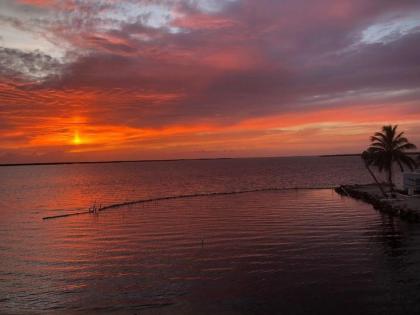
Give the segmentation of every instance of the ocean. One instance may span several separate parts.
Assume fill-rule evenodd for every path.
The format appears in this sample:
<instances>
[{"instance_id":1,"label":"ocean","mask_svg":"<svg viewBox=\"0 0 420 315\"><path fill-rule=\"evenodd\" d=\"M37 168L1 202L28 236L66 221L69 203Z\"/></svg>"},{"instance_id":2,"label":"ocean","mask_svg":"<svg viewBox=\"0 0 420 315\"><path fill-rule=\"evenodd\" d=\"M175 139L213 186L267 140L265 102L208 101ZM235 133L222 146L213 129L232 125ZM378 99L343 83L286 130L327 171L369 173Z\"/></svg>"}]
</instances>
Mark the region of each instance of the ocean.
<instances>
[{"instance_id":1,"label":"ocean","mask_svg":"<svg viewBox=\"0 0 420 315\"><path fill-rule=\"evenodd\" d=\"M407 223L380 213L367 204L337 195L331 187L342 184L372 182L359 157L299 157L295 158L271 158L173 161L0 167L0 314L267 314L420 314L420 230L417 224ZM43 217L82 212L95 205L102 206L145 200L154 200L114 208L94 214L87 214L47 220Z\"/></svg>"}]
</instances>

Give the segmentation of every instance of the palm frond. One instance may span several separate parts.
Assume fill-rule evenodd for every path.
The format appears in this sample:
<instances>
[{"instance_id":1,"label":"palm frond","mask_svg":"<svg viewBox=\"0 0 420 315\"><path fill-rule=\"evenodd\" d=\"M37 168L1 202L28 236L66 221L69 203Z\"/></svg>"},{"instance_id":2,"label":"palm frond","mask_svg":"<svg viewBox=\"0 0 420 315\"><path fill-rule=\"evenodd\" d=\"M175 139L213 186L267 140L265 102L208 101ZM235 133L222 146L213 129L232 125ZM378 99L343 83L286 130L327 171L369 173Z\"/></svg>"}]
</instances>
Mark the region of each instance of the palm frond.
<instances>
[{"instance_id":1,"label":"palm frond","mask_svg":"<svg viewBox=\"0 0 420 315\"><path fill-rule=\"evenodd\" d=\"M397 138L392 142L396 145L400 144L409 143L408 139L405 137L399 137L401 138Z\"/></svg>"},{"instance_id":2,"label":"palm frond","mask_svg":"<svg viewBox=\"0 0 420 315\"><path fill-rule=\"evenodd\" d=\"M415 150L417 148L416 145L415 145L411 143L406 143L401 145L400 145L394 149L396 150L394 151L398 151Z\"/></svg>"},{"instance_id":3,"label":"palm frond","mask_svg":"<svg viewBox=\"0 0 420 315\"><path fill-rule=\"evenodd\" d=\"M400 170L403 171L407 168L413 170L416 166L416 162L412 157L408 155L407 151L416 149L415 145L409 142L404 132L397 132L398 125L387 125L382 127L381 132L377 132L370 138L371 144L367 150L363 153L362 158L364 159L368 166L375 166L380 172L385 171L388 175L389 183L393 186L392 180L393 170L393 165L397 164ZM420 155L417 159L420 165Z\"/></svg>"},{"instance_id":4,"label":"palm frond","mask_svg":"<svg viewBox=\"0 0 420 315\"><path fill-rule=\"evenodd\" d=\"M382 143L386 143L386 138L385 134L377 132L377 133L373 134L375 135L371 137L371 141L373 142L374 141L378 141Z\"/></svg>"},{"instance_id":5,"label":"palm frond","mask_svg":"<svg viewBox=\"0 0 420 315\"><path fill-rule=\"evenodd\" d=\"M404 132L400 132L395 138L396 142L397 141L401 138L405 138L406 140L406 137L404 137L405 132L404 134Z\"/></svg>"},{"instance_id":6,"label":"palm frond","mask_svg":"<svg viewBox=\"0 0 420 315\"><path fill-rule=\"evenodd\" d=\"M400 164L401 164L411 170L414 170L416 166L416 163L414 159L410 156L406 154L401 154L400 156L396 156L399 158L396 161ZM402 171L404 171L404 167L402 167Z\"/></svg>"}]
</instances>

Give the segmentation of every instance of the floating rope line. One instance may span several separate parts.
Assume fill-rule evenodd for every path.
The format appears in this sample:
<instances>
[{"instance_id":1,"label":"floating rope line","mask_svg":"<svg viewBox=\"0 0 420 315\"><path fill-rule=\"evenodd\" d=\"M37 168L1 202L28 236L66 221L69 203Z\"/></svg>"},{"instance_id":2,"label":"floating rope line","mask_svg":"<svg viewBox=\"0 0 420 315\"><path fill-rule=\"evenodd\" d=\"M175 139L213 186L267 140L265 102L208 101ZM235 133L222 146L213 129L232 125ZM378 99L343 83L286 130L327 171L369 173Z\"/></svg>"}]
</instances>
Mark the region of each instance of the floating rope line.
<instances>
[{"instance_id":1,"label":"floating rope line","mask_svg":"<svg viewBox=\"0 0 420 315\"><path fill-rule=\"evenodd\" d=\"M87 214L98 213L102 211L108 210L120 207L138 204L160 201L178 199L182 199L200 197L215 196L230 195L250 193L259 192L280 191L303 190L321 190L334 189L339 186L330 186L328 187L305 187L283 188L267 188L248 190L235 191L225 192L219 192L201 193L178 195L152 198L148 199L142 199L113 204L105 206L96 207L96 205L92 208L87 211L72 213L44 217L41 219L46 220L62 218Z\"/></svg>"}]
</instances>

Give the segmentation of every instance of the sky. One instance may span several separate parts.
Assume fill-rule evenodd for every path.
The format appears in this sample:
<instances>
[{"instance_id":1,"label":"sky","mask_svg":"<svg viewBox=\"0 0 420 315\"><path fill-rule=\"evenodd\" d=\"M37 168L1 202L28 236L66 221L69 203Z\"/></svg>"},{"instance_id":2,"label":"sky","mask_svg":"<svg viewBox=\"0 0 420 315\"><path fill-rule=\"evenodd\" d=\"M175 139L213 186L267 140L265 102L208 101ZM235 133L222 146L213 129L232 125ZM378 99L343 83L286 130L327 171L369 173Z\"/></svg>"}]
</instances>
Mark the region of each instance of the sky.
<instances>
[{"instance_id":1,"label":"sky","mask_svg":"<svg viewBox=\"0 0 420 315\"><path fill-rule=\"evenodd\" d=\"M369 143L369 136L386 124L398 124L412 142L420 145L420 0L169 0L0 0L0 163L191 158L277 156L355 153L362 151Z\"/></svg>"}]
</instances>

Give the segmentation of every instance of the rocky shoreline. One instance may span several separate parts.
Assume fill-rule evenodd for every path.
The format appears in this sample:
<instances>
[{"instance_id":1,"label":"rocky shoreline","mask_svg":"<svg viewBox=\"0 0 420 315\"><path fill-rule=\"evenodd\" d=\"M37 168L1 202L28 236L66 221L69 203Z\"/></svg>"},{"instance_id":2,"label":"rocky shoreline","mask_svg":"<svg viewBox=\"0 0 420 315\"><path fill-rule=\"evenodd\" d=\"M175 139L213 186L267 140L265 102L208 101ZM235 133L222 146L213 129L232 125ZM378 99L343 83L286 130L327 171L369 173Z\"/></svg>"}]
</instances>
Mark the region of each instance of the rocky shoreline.
<instances>
[{"instance_id":1,"label":"rocky shoreline","mask_svg":"<svg viewBox=\"0 0 420 315\"><path fill-rule=\"evenodd\" d=\"M393 216L397 216L404 220L411 222L420 222L420 196L411 197L399 194L397 194L396 198L390 199L385 198L379 193L379 189L374 185L343 185L334 189L339 195L351 197L358 200L361 200L372 205L375 209Z\"/></svg>"}]
</instances>

